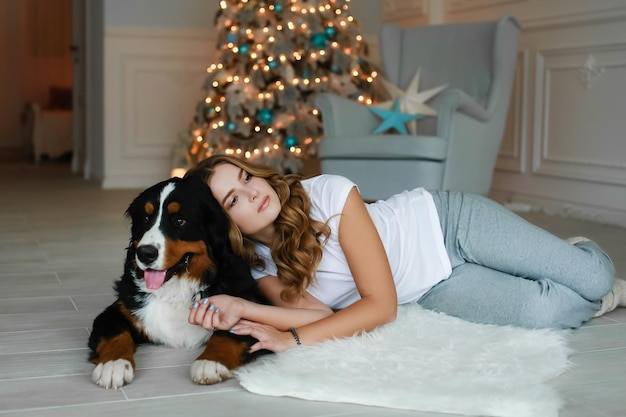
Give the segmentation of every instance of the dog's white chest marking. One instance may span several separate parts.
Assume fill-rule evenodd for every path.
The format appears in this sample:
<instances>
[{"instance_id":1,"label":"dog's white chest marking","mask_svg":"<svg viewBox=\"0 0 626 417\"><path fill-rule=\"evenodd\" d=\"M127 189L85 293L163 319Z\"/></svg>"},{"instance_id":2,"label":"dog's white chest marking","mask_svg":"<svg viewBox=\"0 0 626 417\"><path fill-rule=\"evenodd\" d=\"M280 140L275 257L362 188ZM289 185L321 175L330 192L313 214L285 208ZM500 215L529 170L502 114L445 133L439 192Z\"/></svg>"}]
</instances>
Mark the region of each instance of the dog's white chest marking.
<instances>
[{"instance_id":1,"label":"dog's white chest marking","mask_svg":"<svg viewBox=\"0 0 626 417\"><path fill-rule=\"evenodd\" d=\"M150 294L143 307L134 312L140 319L140 324L154 343L167 345L176 348L198 348L207 342L212 332L198 325L189 324L188 319L193 296L200 290L185 279L178 279L174 278L167 282L157 291Z\"/></svg>"}]
</instances>

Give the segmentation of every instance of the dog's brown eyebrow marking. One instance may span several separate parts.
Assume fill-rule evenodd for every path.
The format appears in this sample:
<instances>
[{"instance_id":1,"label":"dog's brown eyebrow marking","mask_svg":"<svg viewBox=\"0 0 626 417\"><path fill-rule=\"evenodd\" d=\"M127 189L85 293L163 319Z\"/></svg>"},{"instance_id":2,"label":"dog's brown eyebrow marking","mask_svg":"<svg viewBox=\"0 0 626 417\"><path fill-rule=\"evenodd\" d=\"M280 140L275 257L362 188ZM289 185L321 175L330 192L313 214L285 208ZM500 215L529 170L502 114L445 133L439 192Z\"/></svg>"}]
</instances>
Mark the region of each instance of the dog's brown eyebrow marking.
<instances>
[{"instance_id":1,"label":"dog's brown eyebrow marking","mask_svg":"<svg viewBox=\"0 0 626 417\"><path fill-rule=\"evenodd\" d=\"M155 209L154 205L150 202L146 202L145 207L144 205L144 210L146 214L151 215L154 213Z\"/></svg>"},{"instance_id":2,"label":"dog's brown eyebrow marking","mask_svg":"<svg viewBox=\"0 0 626 417\"><path fill-rule=\"evenodd\" d=\"M172 202L168 204L167 209L168 213L177 213L180 209L180 203L176 202Z\"/></svg>"}]
</instances>

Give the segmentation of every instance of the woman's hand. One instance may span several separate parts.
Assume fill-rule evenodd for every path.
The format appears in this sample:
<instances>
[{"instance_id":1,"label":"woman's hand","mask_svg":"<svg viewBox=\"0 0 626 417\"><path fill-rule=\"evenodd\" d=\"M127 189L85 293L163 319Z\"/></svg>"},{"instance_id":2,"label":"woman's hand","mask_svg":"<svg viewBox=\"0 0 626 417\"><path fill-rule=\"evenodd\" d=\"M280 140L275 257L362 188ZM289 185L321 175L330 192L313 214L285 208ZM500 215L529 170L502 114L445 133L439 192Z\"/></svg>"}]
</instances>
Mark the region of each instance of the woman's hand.
<instances>
[{"instance_id":1,"label":"woman's hand","mask_svg":"<svg viewBox=\"0 0 626 417\"><path fill-rule=\"evenodd\" d=\"M230 331L237 335L247 335L253 337L259 341L250 347L250 353L265 349L274 352L282 352L298 345L290 331L284 332L279 330L271 326L246 320L240 320Z\"/></svg>"},{"instance_id":2,"label":"woman's hand","mask_svg":"<svg viewBox=\"0 0 626 417\"><path fill-rule=\"evenodd\" d=\"M208 330L230 330L242 317L245 306L245 301L240 298L227 295L215 295L198 301L191 307L188 321L192 324L200 325Z\"/></svg>"}]
</instances>

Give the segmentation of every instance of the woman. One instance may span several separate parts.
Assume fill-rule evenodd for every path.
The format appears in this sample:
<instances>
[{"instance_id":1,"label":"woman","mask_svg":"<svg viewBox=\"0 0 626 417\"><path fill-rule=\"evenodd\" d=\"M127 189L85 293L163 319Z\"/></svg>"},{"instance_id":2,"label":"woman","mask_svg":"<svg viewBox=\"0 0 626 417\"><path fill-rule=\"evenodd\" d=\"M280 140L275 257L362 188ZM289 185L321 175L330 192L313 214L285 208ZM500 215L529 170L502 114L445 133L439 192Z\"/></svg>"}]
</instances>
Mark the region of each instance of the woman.
<instances>
[{"instance_id":1,"label":"woman","mask_svg":"<svg viewBox=\"0 0 626 417\"><path fill-rule=\"evenodd\" d=\"M625 281L613 280L614 268L608 255L585 237L566 242L530 224L494 202L482 197L456 192L429 192L420 188L396 195L387 200L369 204L363 202L355 184L341 176L323 175L303 180L293 176L283 176L270 168L230 156L218 155L204 160L186 175L203 177L230 218L233 249L249 263L253 276L272 305L260 305L225 295L214 296L192 306L188 320L192 323L254 337L259 340L250 350L283 351L300 344L311 344L331 338L349 336L394 321L398 304L417 303L424 307L475 322L536 328L575 328L594 316L626 304Z\"/></svg>"}]
</instances>

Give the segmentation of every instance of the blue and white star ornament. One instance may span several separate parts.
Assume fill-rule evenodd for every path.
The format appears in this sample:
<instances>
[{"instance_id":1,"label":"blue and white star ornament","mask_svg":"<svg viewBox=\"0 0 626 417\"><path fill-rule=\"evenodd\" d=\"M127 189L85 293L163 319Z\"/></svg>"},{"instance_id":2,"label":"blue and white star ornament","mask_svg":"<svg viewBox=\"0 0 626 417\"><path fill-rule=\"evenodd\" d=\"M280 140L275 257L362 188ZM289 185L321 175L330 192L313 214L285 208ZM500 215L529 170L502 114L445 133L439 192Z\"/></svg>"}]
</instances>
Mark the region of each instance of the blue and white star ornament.
<instances>
[{"instance_id":1,"label":"blue and white star ornament","mask_svg":"<svg viewBox=\"0 0 626 417\"><path fill-rule=\"evenodd\" d=\"M445 85L437 87L418 93L419 87L420 69L418 69L404 92L386 80L381 79L391 98L390 100L374 104L373 106L384 109L390 109L396 100L400 100L400 107L401 111L411 114L419 114L423 116L437 116L437 111L424 103L430 100L449 86ZM414 123L410 127L411 133L415 133L416 127Z\"/></svg>"},{"instance_id":2,"label":"blue and white star ornament","mask_svg":"<svg viewBox=\"0 0 626 417\"><path fill-rule=\"evenodd\" d=\"M383 119L381 124L375 129L373 133L376 134L384 132L391 128L395 129L400 133L405 135L408 134L405 123L423 118L424 116L420 114L414 114L402 113L401 108L400 100L396 99L393 103L391 109L384 109L373 107L368 107L371 111Z\"/></svg>"}]
</instances>

